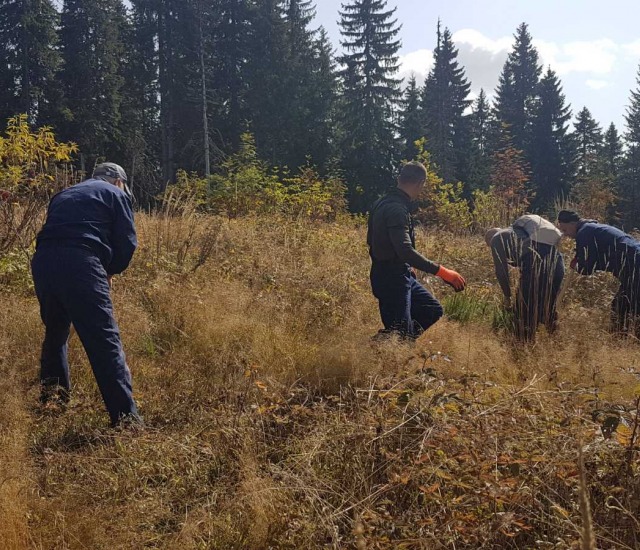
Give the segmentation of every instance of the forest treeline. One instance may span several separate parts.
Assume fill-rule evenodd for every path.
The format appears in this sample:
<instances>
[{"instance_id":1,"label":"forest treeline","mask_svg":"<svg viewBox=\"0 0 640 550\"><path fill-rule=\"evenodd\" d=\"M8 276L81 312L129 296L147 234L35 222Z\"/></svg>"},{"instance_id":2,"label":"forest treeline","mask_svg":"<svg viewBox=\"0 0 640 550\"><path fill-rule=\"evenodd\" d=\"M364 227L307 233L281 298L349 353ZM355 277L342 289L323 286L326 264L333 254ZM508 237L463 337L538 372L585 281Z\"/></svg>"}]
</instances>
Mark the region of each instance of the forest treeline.
<instances>
[{"instance_id":1,"label":"forest treeline","mask_svg":"<svg viewBox=\"0 0 640 550\"><path fill-rule=\"evenodd\" d=\"M413 78L404 83L399 77L400 23L386 0L348 0L338 14L342 36L339 48L331 43L325 30L317 27L313 0L97 0L0 0L0 121L25 112L31 127L52 126L58 139L78 143L78 167L87 171L97 160L108 159L122 163L133 178L138 199L147 203L184 171L215 180L230 156L240 152L249 134L259 159L278 169L314 166L322 176L344 180L352 210L363 211L391 182L402 159L427 158L436 175L473 203L474 192L498 188L504 197L515 197L533 211L549 211L558 200L574 199L582 205L595 201L607 216L630 228L640 225L640 71L637 89L631 91L623 128L602 127L586 107L574 109L567 103L558 74L542 66L526 22L518 27L496 89L470 100L470 83L449 30L437 22L434 63L424 84Z\"/></svg>"}]
</instances>

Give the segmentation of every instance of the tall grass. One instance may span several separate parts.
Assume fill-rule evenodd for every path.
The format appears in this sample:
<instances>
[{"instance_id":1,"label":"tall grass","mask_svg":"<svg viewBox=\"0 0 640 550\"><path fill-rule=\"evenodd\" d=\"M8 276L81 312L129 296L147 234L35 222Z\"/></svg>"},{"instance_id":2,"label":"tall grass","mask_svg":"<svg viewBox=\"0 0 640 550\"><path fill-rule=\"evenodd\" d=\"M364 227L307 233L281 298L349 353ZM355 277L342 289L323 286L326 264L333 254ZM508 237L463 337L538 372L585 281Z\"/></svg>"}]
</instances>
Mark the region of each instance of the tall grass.
<instances>
[{"instance_id":1,"label":"tall grass","mask_svg":"<svg viewBox=\"0 0 640 550\"><path fill-rule=\"evenodd\" d=\"M141 435L111 431L86 358L75 336L69 353L75 390L69 411L54 416L35 407L38 345L42 334L34 297L13 287L0 293L0 397L0 511L0 547L12 548L401 548L568 548L581 542L580 477L574 449L584 439L584 470L597 546L622 549L638 547L638 451L623 426L634 426L633 398L639 369L636 344L606 334L610 283L574 281L562 297L560 330L552 336L541 333L536 346L516 347L491 325L499 300L488 251L479 238L421 233L418 246L432 258L460 271L470 283L467 293L456 295L435 280L425 281L444 302L449 314L411 348L396 342L372 344L370 337L380 328L376 302L370 295L364 229L358 222L314 223L271 216L224 220L201 215L184 203L180 208L137 217L141 246L129 271L115 281L114 298L137 399L149 427ZM600 423L613 414L620 426L605 438Z\"/></svg>"}]
</instances>

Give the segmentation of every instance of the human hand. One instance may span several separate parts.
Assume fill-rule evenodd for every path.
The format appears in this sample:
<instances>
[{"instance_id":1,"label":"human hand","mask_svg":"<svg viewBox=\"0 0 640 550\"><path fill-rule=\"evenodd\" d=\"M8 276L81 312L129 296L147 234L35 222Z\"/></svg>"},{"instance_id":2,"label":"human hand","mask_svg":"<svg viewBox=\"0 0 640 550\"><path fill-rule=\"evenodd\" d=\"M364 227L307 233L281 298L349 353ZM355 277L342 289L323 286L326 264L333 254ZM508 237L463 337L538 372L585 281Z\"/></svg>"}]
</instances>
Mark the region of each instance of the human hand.
<instances>
[{"instance_id":1,"label":"human hand","mask_svg":"<svg viewBox=\"0 0 640 550\"><path fill-rule=\"evenodd\" d=\"M459 292L464 290L466 286L466 281L460 274L455 271L448 269L441 265L436 275L438 277L448 284L453 287L456 292Z\"/></svg>"}]
</instances>

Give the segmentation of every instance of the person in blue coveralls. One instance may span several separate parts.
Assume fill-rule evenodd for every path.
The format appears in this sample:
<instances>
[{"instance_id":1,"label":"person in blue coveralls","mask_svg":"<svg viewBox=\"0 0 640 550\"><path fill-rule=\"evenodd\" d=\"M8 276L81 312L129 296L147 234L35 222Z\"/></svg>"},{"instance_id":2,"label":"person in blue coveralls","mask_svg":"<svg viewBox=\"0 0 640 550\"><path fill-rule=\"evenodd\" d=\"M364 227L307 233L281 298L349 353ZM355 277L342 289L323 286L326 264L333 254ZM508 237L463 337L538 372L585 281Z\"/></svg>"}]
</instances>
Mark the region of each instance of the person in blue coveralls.
<instances>
[{"instance_id":1,"label":"person in blue coveralls","mask_svg":"<svg viewBox=\"0 0 640 550\"><path fill-rule=\"evenodd\" d=\"M121 273L128 267L137 245L131 198L124 169L115 163L104 163L96 166L91 178L58 193L51 199L45 224L37 237L36 251L32 261L32 273L45 333L41 356L41 403L64 407L69 400L71 387L67 351L71 323L74 326L88 357L113 427L123 424L142 425L133 397L131 374L126 362L118 326L114 318L110 289L112 276Z\"/></svg>"},{"instance_id":2,"label":"person in blue coveralls","mask_svg":"<svg viewBox=\"0 0 640 550\"><path fill-rule=\"evenodd\" d=\"M598 223L593 220L582 219L576 211L563 210L558 213L558 227L567 236L576 240L575 256L570 266L582 275L590 275L597 271L611 272L619 280L620 285L611 305L611 331L623 334L637 332L640 326L640 242L619 229L612 226Z\"/></svg>"}]
</instances>

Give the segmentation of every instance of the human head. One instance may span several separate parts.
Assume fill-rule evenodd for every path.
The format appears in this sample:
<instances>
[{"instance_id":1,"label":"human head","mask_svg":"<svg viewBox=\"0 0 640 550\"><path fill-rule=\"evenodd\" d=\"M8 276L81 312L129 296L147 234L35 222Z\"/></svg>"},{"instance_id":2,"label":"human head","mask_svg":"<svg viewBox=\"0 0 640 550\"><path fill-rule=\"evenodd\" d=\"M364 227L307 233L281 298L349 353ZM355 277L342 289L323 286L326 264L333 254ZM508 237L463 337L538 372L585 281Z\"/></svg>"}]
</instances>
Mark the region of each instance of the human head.
<instances>
[{"instance_id":1,"label":"human head","mask_svg":"<svg viewBox=\"0 0 640 550\"><path fill-rule=\"evenodd\" d=\"M132 194L127 184L127 176L125 170L120 165L110 162L107 162L96 165L93 173L93 177L107 182L116 186L123 190L132 199Z\"/></svg>"},{"instance_id":2,"label":"human head","mask_svg":"<svg viewBox=\"0 0 640 550\"><path fill-rule=\"evenodd\" d=\"M578 224L581 218L577 212L572 210L561 210L558 214L557 225L561 232L565 235L571 238L575 239L577 234L578 228Z\"/></svg>"},{"instance_id":3,"label":"human head","mask_svg":"<svg viewBox=\"0 0 640 550\"><path fill-rule=\"evenodd\" d=\"M485 241L488 246L490 246L493 239L498 232L501 231L501 228L496 227L490 229L486 231L485 236Z\"/></svg>"},{"instance_id":4,"label":"human head","mask_svg":"<svg viewBox=\"0 0 640 550\"><path fill-rule=\"evenodd\" d=\"M427 171L425 167L422 163L416 161L407 163L402 168L398 180L398 187L410 196L410 198L414 200L419 197L426 182L427 178Z\"/></svg>"}]
</instances>

